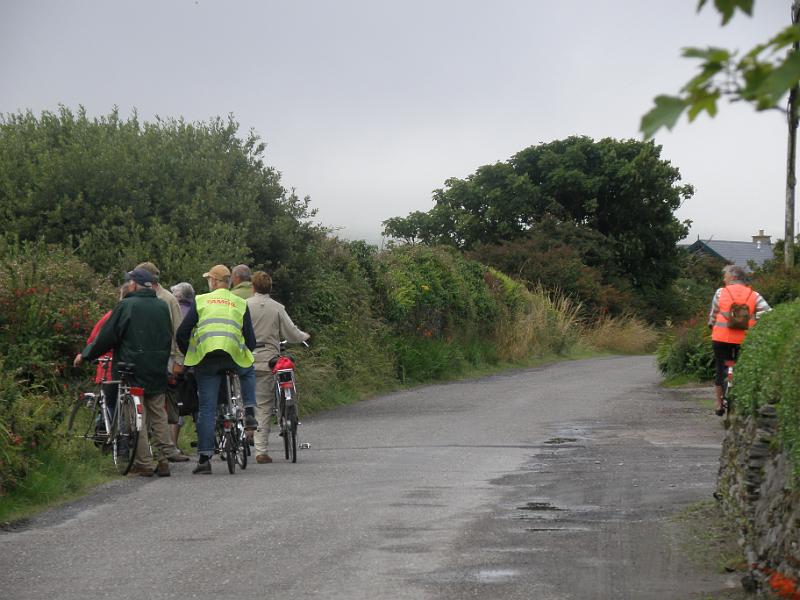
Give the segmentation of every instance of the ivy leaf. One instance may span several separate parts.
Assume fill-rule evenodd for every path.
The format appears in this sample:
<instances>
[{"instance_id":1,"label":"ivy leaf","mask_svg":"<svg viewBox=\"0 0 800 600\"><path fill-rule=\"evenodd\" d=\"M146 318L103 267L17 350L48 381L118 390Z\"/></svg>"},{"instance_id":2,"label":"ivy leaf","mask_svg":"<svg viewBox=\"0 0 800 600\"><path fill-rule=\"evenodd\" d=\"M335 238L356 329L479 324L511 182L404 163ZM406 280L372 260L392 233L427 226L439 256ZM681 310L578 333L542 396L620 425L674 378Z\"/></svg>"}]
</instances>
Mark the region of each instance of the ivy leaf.
<instances>
[{"instance_id":1,"label":"ivy leaf","mask_svg":"<svg viewBox=\"0 0 800 600\"><path fill-rule=\"evenodd\" d=\"M655 106L641 118L640 128L646 140L650 138L662 127L666 127L671 131L680 116L688 105L688 101L681 98L673 96L660 95L655 98Z\"/></svg>"}]
</instances>

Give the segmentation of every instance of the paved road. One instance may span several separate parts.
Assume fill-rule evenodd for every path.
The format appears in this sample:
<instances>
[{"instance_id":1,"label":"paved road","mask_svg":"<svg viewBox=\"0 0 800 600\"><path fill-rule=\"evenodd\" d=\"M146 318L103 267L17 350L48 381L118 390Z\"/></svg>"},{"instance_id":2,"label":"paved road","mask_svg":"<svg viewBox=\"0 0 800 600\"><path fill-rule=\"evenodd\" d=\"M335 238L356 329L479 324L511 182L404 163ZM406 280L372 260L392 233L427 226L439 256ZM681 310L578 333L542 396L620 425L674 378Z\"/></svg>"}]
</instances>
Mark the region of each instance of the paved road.
<instances>
[{"instance_id":1,"label":"paved road","mask_svg":"<svg viewBox=\"0 0 800 600\"><path fill-rule=\"evenodd\" d=\"M0 597L17 599L168 598L211 598L393 599L493 599L698 598L732 583L719 576L697 572L682 552L670 515L712 493L722 433L716 420L693 399L658 388L659 377L650 357L616 357L569 362L470 381L419 388L345 407L305 420L301 432L312 448L301 452L298 464L253 465L233 476L216 460L212 477L191 476L191 464L176 465L171 479L121 479L85 499L39 517L26 528L0 534Z\"/></svg>"}]
</instances>

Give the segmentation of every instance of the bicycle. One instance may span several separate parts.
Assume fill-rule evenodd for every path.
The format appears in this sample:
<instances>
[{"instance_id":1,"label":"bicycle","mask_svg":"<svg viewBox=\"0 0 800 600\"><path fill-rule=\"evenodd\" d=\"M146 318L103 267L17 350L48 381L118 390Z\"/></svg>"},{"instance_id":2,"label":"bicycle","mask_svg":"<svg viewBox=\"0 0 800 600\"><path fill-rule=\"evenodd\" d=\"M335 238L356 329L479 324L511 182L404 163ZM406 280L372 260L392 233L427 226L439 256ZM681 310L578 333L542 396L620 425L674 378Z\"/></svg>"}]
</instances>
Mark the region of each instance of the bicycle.
<instances>
[{"instance_id":1,"label":"bicycle","mask_svg":"<svg viewBox=\"0 0 800 600\"><path fill-rule=\"evenodd\" d=\"M71 434L74 428L77 415L81 407L90 408L92 416L85 432L77 437L89 440L106 452L110 452L118 472L122 475L126 475L133 464L139 437L143 424L143 406L144 388L130 384L135 368L133 363L120 362L116 364L120 375L120 380L114 381L102 378L99 395L91 392L81 393L74 405L67 422L67 434ZM103 387L107 384L117 384L118 390L115 408L112 413ZM101 358L94 362L106 364L113 359Z\"/></svg>"},{"instance_id":2,"label":"bicycle","mask_svg":"<svg viewBox=\"0 0 800 600\"><path fill-rule=\"evenodd\" d=\"M294 369L294 356L284 353L286 342L280 342L281 353L269 361L275 381L275 398L272 412L277 416L279 428L279 434L284 441L285 458L293 463L297 463L297 456L298 444L301 448L309 446L298 443L298 427L300 423L298 417L298 399ZM307 342L302 342L303 346L308 347Z\"/></svg>"},{"instance_id":3,"label":"bicycle","mask_svg":"<svg viewBox=\"0 0 800 600\"><path fill-rule=\"evenodd\" d=\"M238 376L235 371L229 370L224 373L222 393L217 405L217 416L215 424L215 445L221 459L226 461L230 475L234 474L237 463L242 470L246 469L250 452L250 448L244 424L244 408Z\"/></svg>"}]
</instances>

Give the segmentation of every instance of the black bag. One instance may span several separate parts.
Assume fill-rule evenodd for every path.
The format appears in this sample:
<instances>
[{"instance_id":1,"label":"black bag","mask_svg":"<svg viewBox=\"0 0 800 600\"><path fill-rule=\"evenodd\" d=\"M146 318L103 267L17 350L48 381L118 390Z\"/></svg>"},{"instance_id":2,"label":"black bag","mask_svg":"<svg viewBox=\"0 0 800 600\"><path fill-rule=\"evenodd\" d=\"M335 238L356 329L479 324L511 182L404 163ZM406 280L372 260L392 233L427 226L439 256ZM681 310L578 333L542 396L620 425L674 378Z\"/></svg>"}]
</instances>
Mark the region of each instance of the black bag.
<instances>
[{"instance_id":1,"label":"black bag","mask_svg":"<svg viewBox=\"0 0 800 600\"><path fill-rule=\"evenodd\" d=\"M732 293L728 290L728 292L731 297L732 302L728 318L728 328L739 330L748 330L751 317L749 308L746 302L747 302L752 294L752 288L744 303L736 303L733 299Z\"/></svg>"},{"instance_id":2,"label":"black bag","mask_svg":"<svg viewBox=\"0 0 800 600\"><path fill-rule=\"evenodd\" d=\"M177 379L176 387L178 410L180 416L187 416L192 415L197 412L199 406L197 382L192 372L183 372Z\"/></svg>"}]
</instances>

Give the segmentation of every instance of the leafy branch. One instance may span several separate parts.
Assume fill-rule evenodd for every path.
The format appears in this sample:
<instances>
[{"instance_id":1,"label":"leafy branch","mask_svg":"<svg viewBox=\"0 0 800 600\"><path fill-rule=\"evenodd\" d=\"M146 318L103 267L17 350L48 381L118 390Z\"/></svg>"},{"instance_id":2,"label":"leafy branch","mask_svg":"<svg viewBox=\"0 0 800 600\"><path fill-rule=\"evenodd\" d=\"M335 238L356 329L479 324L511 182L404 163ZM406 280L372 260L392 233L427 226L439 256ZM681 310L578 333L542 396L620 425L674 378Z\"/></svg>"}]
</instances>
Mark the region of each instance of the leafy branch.
<instances>
[{"instance_id":1,"label":"leafy branch","mask_svg":"<svg viewBox=\"0 0 800 600\"><path fill-rule=\"evenodd\" d=\"M662 126L671 130L685 111L691 123L704 111L713 118L717 113L719 101L723 98L733 101L745 101L751 103L758 111L775 110L786 112L779 104L781 100L800 80L800 52L796 49L800 39L800 25L793 18L793 23L780 31L765 43L759 44L741 56L736 52L717 47L699 48L693 47L683 48L682 57L701 60L698 73L681 88L679 96L659 95L654 100L655 106L641 118L640 128L645 138L651 138ZM722 25L728 24L737 9L748 15L752 15L754 0L714 0L715 7L722 16ZM708 0L699 0L698 11L706 4Z\"/></svg>"}]
</instances>

